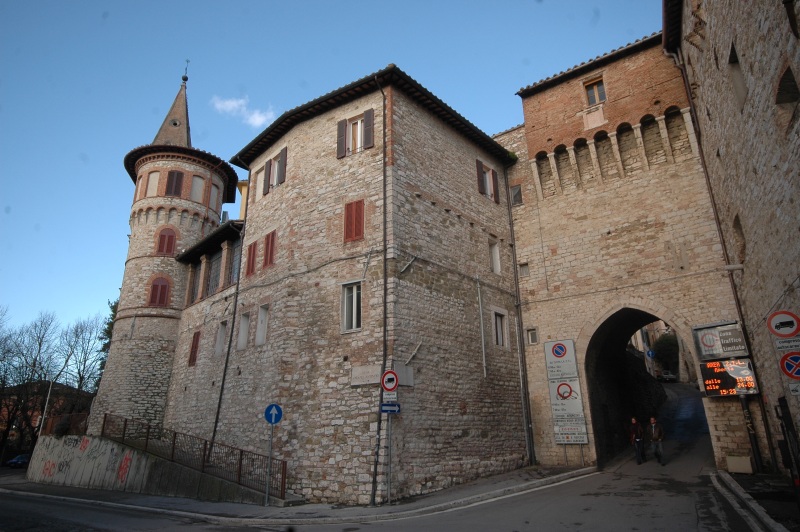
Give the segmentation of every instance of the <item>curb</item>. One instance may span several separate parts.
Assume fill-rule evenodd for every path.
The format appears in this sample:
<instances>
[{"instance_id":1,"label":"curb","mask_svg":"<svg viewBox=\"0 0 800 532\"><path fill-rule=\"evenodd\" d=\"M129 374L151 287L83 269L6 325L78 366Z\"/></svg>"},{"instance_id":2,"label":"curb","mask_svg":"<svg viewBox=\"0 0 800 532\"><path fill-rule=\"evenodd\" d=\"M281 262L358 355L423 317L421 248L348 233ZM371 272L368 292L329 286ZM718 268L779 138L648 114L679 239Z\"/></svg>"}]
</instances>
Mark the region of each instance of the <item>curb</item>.
<instances>
[{"instance_id":1,"label":"curb","mask_svg":"<svg viewBox=\"0 0 800 532\"><path fill-rule=\"evenodd\" d=\"M728 472L719 469L714 476L724 484L726 489L730 491L741 503L747 507L751 514L765 530L780 532L790 532L784 526L772 519L753 497L746 492L730 475Z\"/></svg>"},{"instance_id":2,"label":"curb","mask_svg":"<svg viewBox=\"0 0 800 532\"><path fill-rule=\"evenodd\" d=\"M91 505L125 509L136 509L153 513L200 519L209 523L227 525L237 524L260 525L313 525L351 523L355 522L364 523L404 519L439 513L537 489L573 480L597 472L597 467L588 467L503 488L411 510L391 511L380 513L342 516L310 517L237 517L169 509L114 502L46 494L12 489L0 488L0 493L18 494L24 493L28 496L52 500L75 501Z\"/></svg>"}]
</instances>

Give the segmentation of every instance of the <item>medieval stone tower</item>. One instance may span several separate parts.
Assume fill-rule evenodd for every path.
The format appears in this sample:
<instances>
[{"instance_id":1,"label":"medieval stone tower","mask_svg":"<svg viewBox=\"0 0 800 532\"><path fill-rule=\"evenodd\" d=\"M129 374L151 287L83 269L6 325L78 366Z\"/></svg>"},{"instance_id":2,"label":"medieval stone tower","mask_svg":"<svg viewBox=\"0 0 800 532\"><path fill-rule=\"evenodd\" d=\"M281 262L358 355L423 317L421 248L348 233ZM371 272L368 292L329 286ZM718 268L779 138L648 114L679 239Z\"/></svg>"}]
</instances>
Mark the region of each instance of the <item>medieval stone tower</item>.
<instances>
[{"instance_id":1,"label":"medieval stone tower","mask_svg":"<svg viewBox=\"0 0 800 532\"><path fill-rule=\"evenodd\" d=\"M181 313L186 295L190 269L173 258L177 253L192 246L219 225L221 204L235 200L237 175L230 165L212 154L193 148L191 142L185 82L189 79L184 75L180 89L152 144L136 148L125 156L124 165L135 186L130 222L129 248L109 356L90 422L90 432L99 432L105 412L155 423L162 422Z\"/></svg>"}]
</instances>

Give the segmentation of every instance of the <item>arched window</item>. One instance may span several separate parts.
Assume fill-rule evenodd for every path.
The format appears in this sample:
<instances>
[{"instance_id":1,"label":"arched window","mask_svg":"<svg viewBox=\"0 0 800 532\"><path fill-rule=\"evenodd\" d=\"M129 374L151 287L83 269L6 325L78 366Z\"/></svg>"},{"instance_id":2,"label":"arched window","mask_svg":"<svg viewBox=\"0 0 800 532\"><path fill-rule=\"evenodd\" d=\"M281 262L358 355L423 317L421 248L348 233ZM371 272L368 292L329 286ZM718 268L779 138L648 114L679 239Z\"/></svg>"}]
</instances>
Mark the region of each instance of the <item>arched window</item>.
<instances>
[{"instance_id":1,"label":"arched window","mask_svg":"<svg viewBox=\"0 0 800 532\"><path fill-rule=\"evenodd\" d=\"M168 305L169 295L169 283L167 279L159 276L158 278L154 279L150 288L149 306L161 307L165 307Z\"/></svg>"},{"instance_id":2,"label":"arched window","mask_svg":"<svg viewBox=\"0 0 800 532\"><path fill-rule=\"evenodd\" d=\"M157 249L157 253L160 255L173 255L175 251L176 236L175 231L169 228L165 228L159 233Z\"/></svg>"}]
</instances>

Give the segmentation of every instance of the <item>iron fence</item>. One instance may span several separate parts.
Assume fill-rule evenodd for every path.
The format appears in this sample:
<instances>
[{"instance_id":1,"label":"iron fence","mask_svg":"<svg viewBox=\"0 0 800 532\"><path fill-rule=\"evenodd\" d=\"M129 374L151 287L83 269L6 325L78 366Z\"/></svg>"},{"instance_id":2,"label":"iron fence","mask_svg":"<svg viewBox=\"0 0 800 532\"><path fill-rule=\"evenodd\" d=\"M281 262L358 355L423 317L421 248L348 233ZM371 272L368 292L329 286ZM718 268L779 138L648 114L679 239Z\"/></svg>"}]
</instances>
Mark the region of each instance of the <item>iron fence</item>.
<instances>
[{"instance_id":1,"label":"iron fence","mask_svg":"<svg viewBox=\"0 0 800 532\"><path fill-rule=\"evenodd\" d=\"M260 491L266 490L267 463L269 457L200 438L143 422L106 413L103 420L102 436L205 473ZM285 499L287 462L273 458L272 462L269 495Z\"/></svg>"}]
</instances>

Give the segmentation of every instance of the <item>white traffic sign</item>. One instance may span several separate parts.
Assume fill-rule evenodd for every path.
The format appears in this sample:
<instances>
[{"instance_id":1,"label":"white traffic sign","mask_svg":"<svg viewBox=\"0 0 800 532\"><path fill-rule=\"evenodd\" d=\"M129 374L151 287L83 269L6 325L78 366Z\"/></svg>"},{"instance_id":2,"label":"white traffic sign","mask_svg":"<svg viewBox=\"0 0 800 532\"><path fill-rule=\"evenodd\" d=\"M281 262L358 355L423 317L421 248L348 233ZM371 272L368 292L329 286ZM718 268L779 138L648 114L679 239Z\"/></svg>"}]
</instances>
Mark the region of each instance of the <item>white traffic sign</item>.
<instances>
[{"instance_id":1,"label":"white traffic sign","mask_svg":"<svg viewBox=\"0 0 800 532\"><path fill-rule=\"evenodd\" d=\"M574 345L573 340L560 340L562 341L545 342L544 345L545 356L548 379L560 379L574 377L578 377Z\"/></svg>"},{"instance_id":2,"label":"white traffic sign","mask_svg":"<svg viewBox=\"0 0 800 532\"><path fill-rule=\"evenodd\" d=\"M383 395L383 400L386 402L395 402L398 400L398 396L397 391L393 391L395 392L384 392Z\"/></svg>"},{"instance_id":3,"label":"white traffic sign","mask_svg":"<svg viewBox=\"0 0 800 532\"><path fill-rule=\"evenodd\" d=\"M580 396L580 385L578 377L577 378L563 379L550 380L549 384L552 416L554 420L584 420L583 402Z\"/></svg>"},{"instance_id":4,"label":"white traffic sign","mask_svg":"<svg viewBox=\"0 0 800 532\"><path fill-rule=\"evenodd\" d=\"M800 333L800 317L793 313L787 310L780 310L771 314L767 320L767 326L772 334L781 338L790 338L796 336Z\"/></svg>"},{"instance_id":5,"label":"white traffic sign","mask_svg":"<svg viewBox=\"0 0 800 532\"><path fill-rule=\"evenodd\" d=\"M382 389L386 392L392 392L396 390L399 384L398 374L392 370L388 370L383 373L381 380Z\"/></svg>"}]
</instances>

